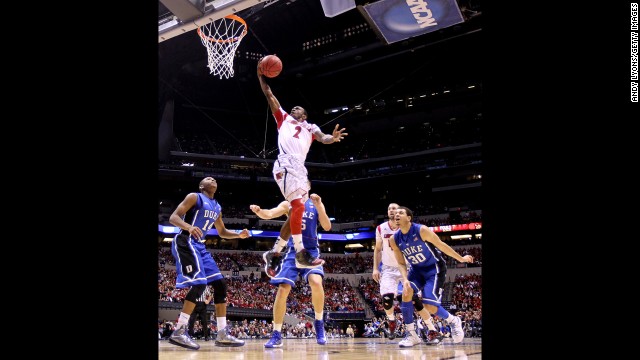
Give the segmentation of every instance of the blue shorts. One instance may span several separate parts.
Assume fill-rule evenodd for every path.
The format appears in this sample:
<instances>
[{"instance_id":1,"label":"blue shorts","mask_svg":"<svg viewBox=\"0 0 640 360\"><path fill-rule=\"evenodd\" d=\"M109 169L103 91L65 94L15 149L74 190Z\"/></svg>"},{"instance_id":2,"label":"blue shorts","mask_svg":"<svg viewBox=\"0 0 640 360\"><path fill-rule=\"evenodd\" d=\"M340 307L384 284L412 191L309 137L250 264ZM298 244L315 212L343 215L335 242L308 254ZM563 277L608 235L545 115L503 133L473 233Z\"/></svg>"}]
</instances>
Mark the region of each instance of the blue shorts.
<instances>
[{"instance_id":1,"label":"blue shorts","mask_svg":"<svg viewBox=\"0 0 640 360\"><path fill-rule=\"evenodd\" d=\"M324 278L324 271L322 266L311 269L300 269L296 267L295 260L295 248L290 246L288 249L282 262L280 271L270 280L270 284L277 285L284 283L292 285L290 286L295 286L295 282L299 274L307 283L309 274L317 274ZM313 257L319 257L319 252L318 248L307 248L307 250Z\"/></svg>"},{"instance_id":2,"label":"blue shorts","mask_svg":"<svg viewBox=\"0 0 640 360\"><path fill-rule=\"evenodd\" d=\"M421 268L413 266L408 273L408 279L410 282L412 287L415 292L422 291L422 303L436 306L441 305L441 299L444 289L444 284L446 277L446 270L439 272L436 266L425 268Z\"/></svg>"},{"instance_id":3,"label":"blue shorts","mask_svg":"<svg viewBox=\"0 0 640 360\"><path fill-rule=\"evenodd\" d=\"M206 248L204 244L194 239L189 236L180 234L174 238L172 245L172 253L176 261L176 269L177 273L176 288L187 288L196 285L205 285L219 279L224 278L211 254Z\"/></svg>"}]
</instances>

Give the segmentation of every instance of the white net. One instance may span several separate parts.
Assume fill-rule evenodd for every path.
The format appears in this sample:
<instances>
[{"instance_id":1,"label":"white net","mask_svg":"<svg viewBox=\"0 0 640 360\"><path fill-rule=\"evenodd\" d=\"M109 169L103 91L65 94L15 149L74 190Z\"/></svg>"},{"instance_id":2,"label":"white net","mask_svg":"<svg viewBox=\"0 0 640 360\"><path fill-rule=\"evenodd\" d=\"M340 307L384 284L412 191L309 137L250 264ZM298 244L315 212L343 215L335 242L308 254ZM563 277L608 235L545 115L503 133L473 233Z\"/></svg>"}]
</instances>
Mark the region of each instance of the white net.
<instances>
[{"instance_id":1,"label":"white net","mask_svg":"<svg viewBox=\"0 0 640 360\"><path fill-rule=\"evenodd\" d=\"M198 28L198 33L204 46L206 47L208 56L208 66L210 73L219 76L220 79L232 77L234 74L233 63L236 50L247 32L247 26L245 21L241 18L235 15L229 15Z\"/></svg>"}]
</instances>

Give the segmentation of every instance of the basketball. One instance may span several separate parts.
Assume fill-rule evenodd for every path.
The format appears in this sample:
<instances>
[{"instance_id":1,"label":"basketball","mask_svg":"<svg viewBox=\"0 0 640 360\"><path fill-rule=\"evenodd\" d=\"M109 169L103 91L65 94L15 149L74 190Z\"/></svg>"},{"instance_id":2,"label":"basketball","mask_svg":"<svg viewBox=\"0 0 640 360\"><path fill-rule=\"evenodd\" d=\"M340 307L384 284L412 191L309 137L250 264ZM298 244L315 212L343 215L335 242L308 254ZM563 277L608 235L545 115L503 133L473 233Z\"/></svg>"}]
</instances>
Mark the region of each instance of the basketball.
<instances>
[{"instance_id":1,"label":"basketball","mask_svg":"<svg viewBox=\"0 0 640 360\"><path fill-rule=\"evenodd\" d=\"M270 78L273 78L279 75L283 67L282 62L276 55L266 55L260 63L260 69L263 75Z\"/></svg>"}]
</instances>

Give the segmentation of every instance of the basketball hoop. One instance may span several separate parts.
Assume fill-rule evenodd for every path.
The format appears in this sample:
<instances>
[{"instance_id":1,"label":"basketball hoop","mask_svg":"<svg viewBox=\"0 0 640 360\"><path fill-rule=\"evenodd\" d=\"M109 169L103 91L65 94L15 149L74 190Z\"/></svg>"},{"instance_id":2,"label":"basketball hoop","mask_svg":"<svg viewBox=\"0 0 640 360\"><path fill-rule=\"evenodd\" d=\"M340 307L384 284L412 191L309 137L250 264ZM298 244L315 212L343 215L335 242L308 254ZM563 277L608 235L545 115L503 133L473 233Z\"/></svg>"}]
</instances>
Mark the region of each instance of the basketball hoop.
<instances>
[{"instance_id":1,"label":"basketball hoop","mask_svg":"<svg viewBox=\"0 0 640 360\"><path fill-rule=\"evenodd\" d=\"M233 63L235 52L241 41L247 33L247 26L245 20L236 15L232 14L211 22L198 28L197 31L205 48L206 46L208 57L208 64L207 66L210 70L210 74L219 75L220 79L234 76Z\"/></svg>"}]
</instances>

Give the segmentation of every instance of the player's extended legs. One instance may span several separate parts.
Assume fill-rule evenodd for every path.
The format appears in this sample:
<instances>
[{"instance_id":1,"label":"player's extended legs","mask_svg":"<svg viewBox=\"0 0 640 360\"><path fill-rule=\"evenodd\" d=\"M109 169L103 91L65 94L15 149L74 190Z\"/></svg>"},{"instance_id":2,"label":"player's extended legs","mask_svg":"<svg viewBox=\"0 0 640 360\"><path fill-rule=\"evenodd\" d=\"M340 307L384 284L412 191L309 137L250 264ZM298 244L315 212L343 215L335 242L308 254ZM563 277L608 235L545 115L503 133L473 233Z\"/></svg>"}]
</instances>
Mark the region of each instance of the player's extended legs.
<instances>
[{"instance_id":1,"label":"player's extended legs","mask_svg":"<svg viewBox=\"0 0 640 360\"><path fill-rule=\"evenodd\" d=\"M325 261L321 259L313 257L304 247L302 240L302 219L304 212L304 205L301 198L298 198L290 201L291 206L290 223L291 232L296 253L295 258L296 267L301 268L315 268L323 265Z\"/></svg>"},{"instance_id":2,"label":"player's extended legs","mask_svg":"<svg viewBox=\"0 0 640 360\"><path fill-rule=\"evenodd\" d=\"M389 335L388 335L391 340L395 339L395 333L397 325L394 312L394 297L395 299L394 293L386 293L382 295L383 303L383 307L387 317L389 328ZM401 300L400 298L397 300Z\"/></svg>"},{"instance_id":3,"label":"player's extended legs","mask_svg":"<svg viewBox=\"0 0 640 360\"><path fill-rule=\"evenodd\" d=\"M215 304L216 317L218 324L218 331L216 336L215 345L228 347L229 346L240 346L244 345L244 341L236 338L230 334L229 326L226 323L226 316L227 302Z\"/></svg>"},{"instance_id":4,"label":"player's extended legs","mask_svg":"<svg viewBox=\"0 0 640 360\"><path fill-rule=\"evenodd\" d=\"M325 295L322 282L322 277L318 274L308 274L308 280L312 294L312 302L315 314L315 319L314 324L316 333L317 343L321 345L326 344L326 339L324 326L323 315L324 303Z\"/></svg>"},{"instance_id":5,"label":"player's extended legs","mask_svg":"<svg viewBox=\"0 0 640 360\"><path fill-rule=\"evenodd\" d=\"M432 308L435 313L436 307L431 305L424 305L419 311L416 309L418 314L422 319L428 328L427 337L426 343L430 345L437 345L442 341L443 337L440 333L435 327L432 317L430 312Z\"/></svg>"},{"instance_id":6,"label":"player's extended legs","mask_svg":"<svg viewBox=\"0 0 640 360\"><path fill-rule=\"evenodd\" d=\"M279 237L277 238L273 248L270 250L263 253L263 259L265 263L264 268L266 273L268 277L273 278L279 271L282 261L282 255L281 253L285 246L286 248L287 241L291 235L290 222L290 217L288 217L281 227Z\"/></svg>"},{"instance_id":7,"label":"player's extended legs","mask_svg":"<svg viewBox=\"0 0 640 360\"><path fill-rule=\"evenodd\" d=\"M274 303L273 312L273 331L270 340L266 343L264 345L265 348L274 348L282 346L282 337L281 332L283 324L286 311L286 300L289 294L291 289L291 285L287 284L279 284L278 289Z\"/></svg>"},{"instance_id":8,"label":"player's extended legs","mask_svg":"<svg viewBox=\"0 0 640 360\"><path fill-rule=\"evenodd\" d=\"M274 319L274 326L279 326L281 327L284 321L284 317L286 312L286 301L291 289L291 285L287 284L279 284L278 289L274 303L273 313ZM282 329L278 329L279 331Z\"/></svg>"},{"instance_id":9,"label":"player's extended legs","mask_svg":"<svg viewBox=\"0 0 640 360\"><path fill-rule=\"evenodd\" d=\"M413 296L414 292L412 287L403 287L402 300L401 308L403 317L403 321L405 325L406 329L406 334L404 339L398 343L400 347L411 347L422 342L421 338L417 334L415 330L415 326L413 314L414 312Z\"/></svg>"},{"instance_id":10,"label":"player's extended legs","mask_svg":"<svg viewBox=\"0 0 640 360\"><path fill-rule=\"evenodd\" d=\"M190 319L190 315L192 314L196 304L192 301L184 299L183 307L178 319L178 323L176 324L176 328L173 332L169 337L169 342L173 344L193 350L198 350L200 346L193 341L188 331L188 326ZM199 290L192 287L189 292L194 292L194 295Z\"/></svg>"},{"instance_id":11,"label":"player's extended legs","mask_svg":"<svg viewBox=\"0 0 640 360\"><path fill-rule=\"evenodd\" d=\"M462 327L462 322L460 318L451 314L445 309L440 305L436 307L435 315L447 321L451 328L451 337L454 343L458 343L462 341L464 337L464 331Z\"/></svg>"},{"instance_id":12,"label":"player's extended legs","mask_svg":"<svg viewBox=\"0 0 640 360\"><path fill-rule=\"evenodd\" d=\"M218 327L218 330L215 341L215 346L222 346L226 347L231 346L243 346L245 342L236 338L230 334L230 326L227 325L227 320L226 316L227 312L227 304L226 300L227 296L227 287L226 282L223 277L210 283L214 293L214 297L213 298L215 306L216 319Z\"/></svg>"}]
</instances>

